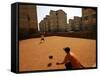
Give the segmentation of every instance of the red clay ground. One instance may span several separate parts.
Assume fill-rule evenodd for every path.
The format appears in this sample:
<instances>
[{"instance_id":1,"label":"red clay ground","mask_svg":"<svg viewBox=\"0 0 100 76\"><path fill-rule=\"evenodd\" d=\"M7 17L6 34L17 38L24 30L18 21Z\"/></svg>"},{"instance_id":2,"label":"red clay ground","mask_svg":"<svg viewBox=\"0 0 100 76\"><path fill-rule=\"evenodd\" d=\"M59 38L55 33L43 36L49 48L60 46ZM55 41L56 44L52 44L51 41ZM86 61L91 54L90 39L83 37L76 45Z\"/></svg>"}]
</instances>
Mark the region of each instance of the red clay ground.
<instances>
[{"instance_id":1,"label":"red clay ground","mask_svg":"<svg viewBox=\"0 0 100 76\"><path fill-rule=\"evenodd\" d=\"M95 67L96 61L96 40L87 39L77 38L65 37L55 36L51 36L49 37L45 37L45 42L41 43L40 42L40 38L35 38L24 40L19 41L19 55L20 61L19 59L20 66L19 70L22 71L26 71L43 70L48 70L63 69L65 68L64 65L56 65L57 62L62 62L66 53L63 50L64 47L70 47L72 52L81 63L83 65L86 67ZM52 66L48 67L48 63L52 63ZM53 59L49 59L49 56L53 56Z\"/></svg>"}]
</instances>

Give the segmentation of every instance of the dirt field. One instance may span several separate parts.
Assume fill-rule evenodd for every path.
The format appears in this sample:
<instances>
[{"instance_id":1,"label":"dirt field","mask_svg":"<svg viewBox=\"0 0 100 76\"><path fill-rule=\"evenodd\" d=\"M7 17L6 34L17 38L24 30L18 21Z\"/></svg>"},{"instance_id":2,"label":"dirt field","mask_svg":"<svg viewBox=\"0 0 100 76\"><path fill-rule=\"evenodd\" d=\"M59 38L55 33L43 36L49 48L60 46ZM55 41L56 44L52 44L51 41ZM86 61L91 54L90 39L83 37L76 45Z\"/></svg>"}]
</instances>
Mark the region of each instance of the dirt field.
<instances>
[{"instance_id":1,"label":"dirt field","mask_svg":"<svg viewBox=\"0 0 100 76\"><path fill-rule=\"evenodd\" d=\"M50 70L59 69L63 69L65 68L64 65L56 65L57 62L62 62L66 53L63 50L64 47L70 47L73 55L75 55L75 56L81 63L83 65L86 67L92 67L94 66L95 68L96 60L96 40L87 39L77 38L65 37L55 36L51 36L49 37L45 37L45 42L41 43L40 42L40 38L35 38L24 40L19 41L19 61L20 65L19 70L22 71L26 71L43 70ZM48 67L48 63L52 63L52 66ZM53 59L49 59L49 56L53 56Z\"/></svg>"}]
</instances>

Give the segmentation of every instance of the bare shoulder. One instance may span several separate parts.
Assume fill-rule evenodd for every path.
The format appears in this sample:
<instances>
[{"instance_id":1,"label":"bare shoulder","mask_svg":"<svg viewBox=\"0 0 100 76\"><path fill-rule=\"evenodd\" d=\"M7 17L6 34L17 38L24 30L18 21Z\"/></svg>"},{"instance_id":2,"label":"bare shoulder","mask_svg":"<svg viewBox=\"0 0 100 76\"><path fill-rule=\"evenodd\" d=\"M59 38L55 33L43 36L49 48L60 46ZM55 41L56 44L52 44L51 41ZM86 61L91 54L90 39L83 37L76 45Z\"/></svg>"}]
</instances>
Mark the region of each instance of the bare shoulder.
<instances>
[{"instance_id":1,"label":"bare shoulder","mask_svg":"<svg viewBox=\"0 0 100 76\"><path fill-rule=\"evenodd\" d=\"M70 53L72 57L77 57L75 53L72 52Z\"/></svg>"}]
</instances>

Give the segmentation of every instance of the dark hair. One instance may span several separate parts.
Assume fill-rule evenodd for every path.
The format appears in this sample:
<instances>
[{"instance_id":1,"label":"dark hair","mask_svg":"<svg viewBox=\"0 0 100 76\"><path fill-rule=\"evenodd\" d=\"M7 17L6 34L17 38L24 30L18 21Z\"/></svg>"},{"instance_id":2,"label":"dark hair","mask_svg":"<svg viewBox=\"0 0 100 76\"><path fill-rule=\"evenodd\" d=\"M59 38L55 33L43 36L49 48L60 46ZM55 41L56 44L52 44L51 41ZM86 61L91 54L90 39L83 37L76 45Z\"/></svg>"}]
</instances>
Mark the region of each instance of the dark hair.
<instances>
[{"instance_id":1,"label":"dark hair","mask_svg":"<svg viewBox=\"0 0 100 76\"><path fill-rule=\"evenodd\" d=\"M64 51L67 53L71 52L70 51L70 49L71 48L68 47L64 48Z\"/></svg>"}]
</instances>

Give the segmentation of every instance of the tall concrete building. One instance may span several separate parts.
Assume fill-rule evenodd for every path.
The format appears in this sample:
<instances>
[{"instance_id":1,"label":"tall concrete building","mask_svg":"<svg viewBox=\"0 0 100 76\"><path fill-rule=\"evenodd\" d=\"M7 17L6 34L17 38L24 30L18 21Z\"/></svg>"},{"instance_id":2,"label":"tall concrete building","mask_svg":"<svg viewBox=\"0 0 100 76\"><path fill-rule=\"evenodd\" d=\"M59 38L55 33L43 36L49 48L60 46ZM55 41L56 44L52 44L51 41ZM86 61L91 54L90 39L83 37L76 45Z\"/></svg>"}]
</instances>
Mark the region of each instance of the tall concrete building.
<instances>
[{"instance_id":1,"label":"tall concrete building","mask_svg":"<svg viewBox=\"0 0 100 76\"><path fill-rule=\"evenodd\" d=\"M50 23L50 28L51 32L56 32L57 30L57 24L58 26L57 21L57 16L56 11L50 10L50 21L49 25Z\"/></svg>"},{"instance_id":2,"label":"tall concrete building","mask_svg":"<svg viewBox=\"0 0 100 76\"><path fill-rule=\"evenodd\" d=\"M75 16L74 17L74 26L73 26L75 31L80 31L81 29L81 17Z\"/></svg>"},{"instance_id":3,"label":"tall concrete building","mask_svg":"<svg viewBox=\"0 0 100 76\"><path fill-rule=\"evenodd\" d=\"M75 27L74 26L74 20L73 19L69 19L69 22L68 31L74 31Z\"/></svg>"},{"instance_id":4,"label":"tall concrete building","mask_svg":"<svg viewBox=\"0 0 100 76\"><path fill-rule=\"evenodd\" d=\"M40 30L41 32L45 32L45 25L44 20L40 20L42 21L39 23Z\"/></svg>"},{"instance_id":5,"label":"tall concrete building","mask_svg":"<svg viewBox=\"0 0 100 76\"><path fill-rule=\"evenodd\" d=\"M46 15L46 16L43 20L42 25L41 22L40 22L40 30L42 31L44 27L44 24L45 24L45 32L65 32L66 31L67 23L67 18L66 13L62 10L58 10L56 11L50 10L50 15ZM41 26L42 26L43 26L42 28Z\"/></svg>"},{"instance_id":6,"label":"tall concrete building","mask_svg":"<svg viewBox=\"0 0 100 76\"><path fill-rule=\"evenodd\" d=\"M47 21L46 25L49 33L50 31L51 33L50 22L50 16L48 15L46 15L46 19Z\"/></svg>"},{"instance_id":7,"label":"tall concrete building","mask_svg":"<svg viewBox=\"0 0 100 76\"><path fill-rule=\"evenodd\" d=\"M38 32L37 19L37 15L36 6L34 5L19 5L19 37L26 37L30 36L30 35Z\"/></svg>"},{"instance_id":8,"label":"tall concrete building","mask_svg":"<svg viewBox=\"0 0 100 76\"><path fill-rule=\"evenodd\" d=\"M83 30L88 31L96 31L97 24L96 23L96 8L82 8L82 20Z\"/></svg>"},{"instance_id":9,"label":"tall concrete building","mask_svg":"<svg viewBox=\"0 0 100 76\"><path fill-rule=\"evenodd\" d=\"M50 30L49 18L50 19L48 15L44 18L44 19L40 21L39 25L41 33L42 32L50 32L51 28Z\"/></svg>"},{"instance_id":10,"label":"tall concrete building","mask_svg":"<svg viewBox=\"0 0 100 76\"><path fill-rule=\"evenodd\" d=\"M58 31L62 32L66 32L65 31L67 27L67 14L62 10L58 10L56 11L57 13L57 24L58 22L57 26L58 24L57 28L58 26Z\"/></svg>"},{"instance_id":11,"label":"tall concrete building","mask_svg":"<svg viewBox=\"0 0 100 76\"><path fill-rule=\"evenodd\" d=\"M44 19L44 22L45 32L48 32L48 27L49 23L48 25L48 20L46 16Z\"/></svg>"}]
</instances>

